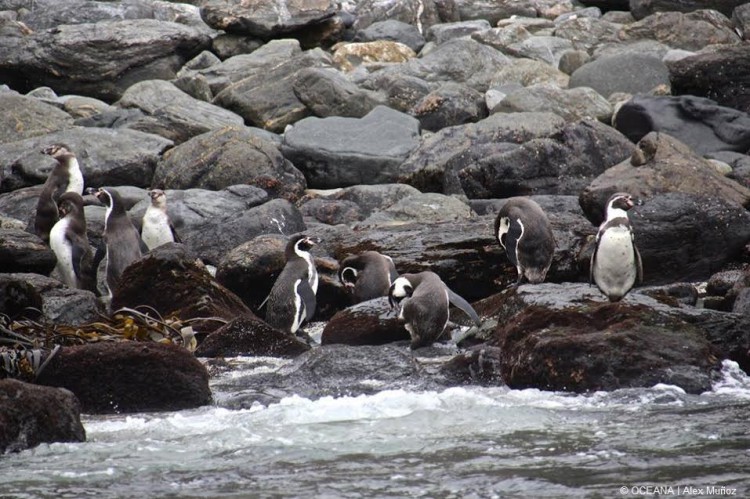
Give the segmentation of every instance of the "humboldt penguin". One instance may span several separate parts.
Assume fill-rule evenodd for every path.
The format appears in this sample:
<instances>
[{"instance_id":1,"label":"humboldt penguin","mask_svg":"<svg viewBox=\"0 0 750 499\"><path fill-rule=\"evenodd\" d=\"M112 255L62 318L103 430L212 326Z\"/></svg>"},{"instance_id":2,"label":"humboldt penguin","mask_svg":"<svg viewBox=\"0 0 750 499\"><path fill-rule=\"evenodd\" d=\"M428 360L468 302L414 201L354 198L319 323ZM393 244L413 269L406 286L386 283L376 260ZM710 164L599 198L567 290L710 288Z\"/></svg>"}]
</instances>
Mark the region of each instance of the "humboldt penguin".
<instances>
[{"instance_id":1,"label":"humboldt penguin","mask_svg":"<svg viewBox=\"0 0 750 499\"><path fill-rule=\"evenodd\" d=\"M110 300L122 273L131 263L140 258L147 249L141 238L139 233L128 216L119 193L113 189L100 188L93 191L96 198L106 206L105 223L103 237L106 248L106 283Z\"/></svg>"},{"instance_id":2,"label":"humboldt penguin","mask_svg":"<svg viewBox=\"0 0 750 499\"><path fill-rule=\"evenodd\" d=\"M387 296L391 285L398 276L393 260L389 257L376 251L366 251L358 255L353 255L344 259L340 265L339 278L346 288L352 292L354 302L358 303L380 297Z\"/></svg>"},{"instance_id":3,"label":"humboldt penguin","mask_svg":"<svg viewBox=\"0 0 750 499\"><path fill-rule=\"evenodd\" d=\"M34 231L45 243L49 244L49 235L52 228L59 219L57 201L64 192L77 192L80 196L83 192L84 180L80 166L74 153L64 144L58 143L45 148L40 152L52 156L58 162L48 175L38 199L34 221Z\"/></svg>"},{"instance_id":4,"label":"humboldt penguin","mask_svg":"<svg viewBox=\"0 0 750 499\"><path fill-rule=\"evenodd\" d=\"M285 249L286 264L273 286L267 300L266 322L274 328L296 334L302 324L312 319L316 306L316 294L318 287L318 274L310 249L319 242L317 238L309 237L303 234L299 234L292 237L288 242Z\"/></svg>"},{"instance_id":5,"label":"humboldt penguin","mask_svg":"<svg viewBox=\"0 0 750 499\"><path fill-rule=\"evenodd\" d=\"M612 303L621 300L637 282L641 282L643 277L642 263L640 255L634 241L634 233L627 212L634 206L634 202L630 194L620 192L612 195L609 199L606 206L606 220L600 225L596 238L596 246L591 258L590 273L590 278L607 297Z\"/></svg>"},{"instance_id":6,"label":"humboldt penguin","mask_svg":"<svg viewBox=\"0 0 750 499\"><path fill-rule=\"evenodd\" d=\"M94 256L86 234L86 223L83 205L83 198L77 192L66 192L61 195L58 201L60 219L53 227L49 235L50 246L57 258L55 272L62 282L72 288L84 289L98 294L96 286L96 268L94 264Z\"/></svg>"},{"instance_id":7,"label":"humboldt penguin","mask_svg":"<svg viewBox=\"0 0 750 499\"><path fill-rule=\"evenodd\" d=\"M159 189L153 189L148 192L151 202L144 214L142 221L141 237L149 250L170 242L181 242L175 231L167 212L167 200L165 192Z\"/></svg>"},{"instance_id":8,"label":"humboldt penguin","mask_svg":"<svg viewBox=\"0 0 750 499\"><path fill-rule=\"evenodd\" d=\"M495 221L495 234L496 238L505 251L512 264L516 267L518 276L515 286L519 285L525 280L534 285L543 282L550 267L555 247L555 241L548 218L537 202L525 197L513 197L508 199L499 212Z\"/></svg>"},{"instance_id":9,"label":"humboldt penguin","mask_svg":"<svg viewBox=\"0 0 750 499\"><path fill-rule=\"evenodd\" d=\"M481 323L478 314L466 300L452 291L440 278L436 273L425 271L415 274L403 274L394 281L389 290L389 302L392 308L400 305L399 319L405 322L405 327L411 336L411 348L414 349L431 344L441 336L449 320L449 305L453 304L467 314L478 327Z\"/></svg>"}]
</instances>

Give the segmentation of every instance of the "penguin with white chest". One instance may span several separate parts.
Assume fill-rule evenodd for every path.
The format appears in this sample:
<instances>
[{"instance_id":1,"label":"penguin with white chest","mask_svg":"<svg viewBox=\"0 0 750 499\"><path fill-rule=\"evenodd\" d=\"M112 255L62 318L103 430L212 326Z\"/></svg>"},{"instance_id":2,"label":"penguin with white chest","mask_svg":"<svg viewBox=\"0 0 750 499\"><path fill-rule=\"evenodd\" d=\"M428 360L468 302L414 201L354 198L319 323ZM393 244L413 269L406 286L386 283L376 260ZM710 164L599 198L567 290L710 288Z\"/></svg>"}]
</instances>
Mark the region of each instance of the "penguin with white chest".
<instances>
[{"instance_id":1,"label":"penguin with white chest","mask_svg":"<svg viewBox=\"0 0 750 499\"><path fill-rule=\"evenodd\" d=\"M82 171L75 155L66 144L54 144L45 148L41 152L53 157L58 162L48 175L38 199L34 221L34 231L45 243L49 243L50 231L60 218L57 203L64 192L74 192L82 196L84 183Z\"/></svg>"},{"instance_id":2,"label":"penguin with white chest","mask_svg":"<svg viewBox=\"0 0 750 499\"><path fill-rule=\"evenodd\" d=\"M129 265L138 259L146 252L147 248L143 242L138 231L128 216L119 193L113 189L100 188L92 191L96 198L106 206L105 222L103 237L106 248L106 282L110 300L122 273Z\"/></svg>"},{"instance_id":3,"label":"penguin with white chest","mask_svg":"<svg viewBox=\"0 0 750 499\"><path fill-rule=\"evenodd\" d=\"M393 260L389 257L376 251L365 251L358 255L353 255L344 259L340 265L339 278L346 288L351 291L355 303L358 303L383 296L387 296L391 285L398 276Z\"/></svg>"},{"instance_id":4,"label":"penguin with white chest","mask_svg":"<svg viewBox=\"0 0 750 499\"><path fill-rule=\"evenodd\" d=\"M94 264L94 256L86 234L86 223L83 205L83 198L77 192L65 192L58 200L60 219L53 227L50 233L50 246L57 258L55 272L61 281L71 288L84 289L98 294L96 287L96 268Z\"/></svg>"},{"instance_id":5,"label":"penguin with white chest","mask_svg":"<svg viewBox=\"0 0 750 499\"><path fill-rule=\"evenodd\" d=\"M394 281L389 290L389 302L392 308L400 306L398 318L404 322L405 327L411 336L411 349L430 345L441 336L449 320L449 305L453 304L467 314L477 326L482 325L478 315L471 305L463 298L451 290L440 278L436 273L426 271L414 274L403 274Z\"/></svg>"},{"instance_id":6,"label":"penguin with white chest","mask_svg":"<svg viewBox=\"0 0 750 499\"><path fill-rule=\"evenodd\" d=\"M596 246L591 258L590 273L590 278L607 297L612 302L620 301L630 291L636 282L641 282L643 278L642 261L634 240L634 232L627 213L634 205L631 195L624 193L615 193L609 199L606 206L606 220L601 224L596 237Z\"/></svg>"},{"instance_id":7,"label":"penguin with white chest","mask_svg":"<svg viewBox=\"0 0 750 499\"><path fill-rule=\"evenodd\" d=\"M318 287L318 274L313 257L310 252L311 248L319 242L317 238L309 237L303 234L298 234L290 239L285 248L285 266L273 285L267 301L266 322L274 328L296 334L304 322L311 320L314 314L316 306L316 295Z\"/></svg>"},{"instance_id":8,"label":"penguin with white chest","mask_svg":"<svg viewBox=\"0 0 750 499\"><path fill-rule=\"evenodd\" d=\"M181 242L175 231L167 211L167 200L166 193L160 189L153 189L148 192L151 202L144 214L142 220L141 238L148 248L150 250L170 242Z\"/></svg>"},{"instance_id":9,"label":"penguin with white chest","mask_svg":"<svg viewBox=\"0 0 750 499\"><path fill-rule=\"evenodd\" d=\"M516 268L519 275L515 285L519 285L525 280L535 285L544 281L551 264L556 244L550 223L545 213L538 203L526 197L514 197L508 199L499 212L495 221L495 235L500 245L504 248L509 259Z\"/></svg>"}]
</instances>

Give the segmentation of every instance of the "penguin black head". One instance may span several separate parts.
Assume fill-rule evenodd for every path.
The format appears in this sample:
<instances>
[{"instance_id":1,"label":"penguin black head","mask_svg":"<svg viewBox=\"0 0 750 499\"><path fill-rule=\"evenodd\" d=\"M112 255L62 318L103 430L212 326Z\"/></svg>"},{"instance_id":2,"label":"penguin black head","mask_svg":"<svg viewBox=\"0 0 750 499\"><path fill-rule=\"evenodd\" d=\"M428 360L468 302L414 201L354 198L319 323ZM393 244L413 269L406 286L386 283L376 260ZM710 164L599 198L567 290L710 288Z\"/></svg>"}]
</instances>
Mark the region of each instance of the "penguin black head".
<instances>
[{"instance_id":1,"label":"penguin black head","mask_svg":"<svg viewBox=\"0 0 750 499\"><path fill-rule=\"evenodd\" d=\"M307 236L303 234L299 234L292 237L287 244L285 251L285 258L288 260L296 256L303 257L303 253L308 253L314 246L320 242L319 238Z\"/></svg>"},{"instance_id":2,"label":"penguin black head","mask_svg":"<svg viewBox=\"0 0 750 499\"><path fill-rule=\"evenodd\" d=\"M86 192L93 195L102 203L106 206L112 206L113 202L112 201L112 193L103 188L89 188Z\"/></svg>"},{"instance_id":3,"label":"penguin black head","mask_svg":"<svg viewBox=\"0 0 750 499\"><path fill-rule=\"evenodd\" d=\"M610 196L606 206L606 219L610 220L614 218L626 216L625 212L634 207L636 203L633 198L629 193L619 192Z\"/></svg>"},{"instance_id":4,"label":"penguin black head","mask_svg":"<svg viewBox=\"0 0 750 499\"><path fill-rule=\"evenodd\" d=\"M42 153L51 156L56 159L61 160L75 156L71 151L70 147L65 144L61 143L57 143L46 147L40 151Z\"/></svg>"},{"instance_id":5,"label":"penguin black head","mask_svg":"<svg viewBox=\"0 0 750 499\"><path fill-rule=\"evenodd\" d=\"M160 189L153 189L148 191L148 194L151 200L152 205L159 207L162 207L166 205L166 195L164 191Z\"/></svg>"},{"instance_id":6,"label":"penguin black head","mask_svg":"<svg viewBox=\"0 0 750 499\"><path fill-rule=\"evenodd\" d=\"M339 276L340 280L346 288L353 288L356 283L358 272L358 270L353 267L345 267L340 271Z\"/></svg>"},{"instance_id":7,"label":"penguin black head","mask_svg":"<svg viewBox=\"0 0 750 499\"><path fill-rule=\"evenodd\" d=\"M83 209L83 199L77 192L67 192L62 194L58 201L58 207L59 215L61 218L65 217L68 213L80 211Z\"/></svg>"},{"instance_id":8,"label":"penguin black head","mask_svg":"<svg viewBox=\"0 0 750 499\"><path fill-rule=\"evenodd\" d=\"M402 302L405 298L413 296L414 288L410 281L404 277L398 277L389 288L388 298L391 308L394 308Z\"/></svg>"}]
</instances>

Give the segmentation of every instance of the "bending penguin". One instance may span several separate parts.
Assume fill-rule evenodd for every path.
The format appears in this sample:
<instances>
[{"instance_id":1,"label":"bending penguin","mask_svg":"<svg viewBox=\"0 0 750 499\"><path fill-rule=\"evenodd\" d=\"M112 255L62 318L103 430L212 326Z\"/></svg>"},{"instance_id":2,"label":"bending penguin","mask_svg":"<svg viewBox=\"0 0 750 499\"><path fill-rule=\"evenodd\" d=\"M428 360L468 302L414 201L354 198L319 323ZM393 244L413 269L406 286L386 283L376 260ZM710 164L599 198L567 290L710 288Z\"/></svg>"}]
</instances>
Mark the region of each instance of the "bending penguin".
<instances>
[{"instance_id":1,"label":"bending penguin","mask_svg":"<svg viewBox=\"0 0 750 499\"><path fill-rule=\"evenodd\" d=\"M310 249L319 242L316 238L309 237L303 234L292 236L286 246L285 253L286 264L273 286L268 298L266 314L266 322L274 328L296 334L303 323L310 320L314 314L316 306L316 294L318 287L318 273Z\"/></svg>"},{"instance_id":2,"label":"bending penguin","mask_svg":"<svg viewBox=\"0 0 750 499\"><path fill-rule=\"evenodd\" d=\"M630 194L620 192L612 195L607 202L606 213L606 220L601 224L596 237L596 246L591 258L590 273L590 278L607 297L612 302L620 301L630 291L636 282L641 282L643 277L641 257L634 242L634 233L628 217L627 212L635 205Z\"/></svg>"},{"instance_id":3,"label":"bending penguin","mask_svg":"<svg viewBox=\"0 0 750 499\"><path fill-rule=\"evenodd\" d=\"M149 250L170 242L181 242L175 231L167 212L167 200L165 192L159 189L153 189L148 192L151 202L144 214L142 221L141 238Z\"/></svg>"},{"instance_id":4,"label":"bending penguin","mask_svg":"<svg viewBox=\"0 0 750 499\"><path fill-rule=\"evenodd\" d=\"M499 212L495 221L495 235L500 245L504 248L509 259L517 269L518 277L515 286L519 285L525 280L533 284L542 283L545 279L553 258L555 247L555 241L548 218L537 202L525 197L514 197L508 199Z\"/></svg>"},{"instance_id":5,"label":"bending penguin","mask_svg":"<svg viewBox=\"0 0 750 499\"><path fill-rule=\"evenodd\" d=\"M394 281L389 290L389 301L393 309L400 304L399 318L405 322L405 327L411 336L411 348L414 349L431 344L438 339L443 332L449 320L449 305L453 304L467 314L477 326L482 325L478 315L471 305L464 299L452 291L440 278L436 273L425 271L415 274L405 274L400 276Z\"/></svg>"},{"instance_id":6,"label":"bending penguin","mask_svg":"<svg viewBox=\"0 0 750 499\"><path fill-rule=\"evenodd\" d=\"M98 295L96 284L96 267L94 263L94 256L86 234L86 223L83 206L83 198L77 192L65 192L58 200L60 219L53 227L50 233L50 245L57 258L55 271L63 283L70 287L92 291Z\"/></svg>"},{"instance_id":7,"label":"bending penguin","mask_svg":"<svg viewBox=\"0 0 750 499\"><path fill-rule=\"evenodd\" d=\"M366 251L358 255L349 256L342 261L339 273L339 278L346 288L352 292L355 304L361 302L388 295L390 286L398 276L393 260L389 257L376 251Z\"/></svg>"},{"instance_id":8,"label":"bending penguin","mask_svg":"<svg viewBox=\"0 0 750 499\"><path fill-rule=\"evenodd\" d=\"M45 243L49 244L50 231L60 218L57 203L62 194L66 192L75 192L81 196L83 192L84 180L80 166L74 153L64 144L58 143L45 148L40 152L52 156L58 162L48 175L39 197L37 204L34 222L34 231Z\"/></svg>"},{"instance_id":9,"label":"bending penguin","mask_svg":"<svg viewBox=\"0 0 750 499\"><path fill-rule=\"evenodd\" d=\"M92 193L107 207L106 211L103 238L106 248L106 283L110 300L122 273L131 263L140 258L147 249L140 236L138 231L128 216L119 193L112 189L99 188Z\"/></svg>"}]
</instances>

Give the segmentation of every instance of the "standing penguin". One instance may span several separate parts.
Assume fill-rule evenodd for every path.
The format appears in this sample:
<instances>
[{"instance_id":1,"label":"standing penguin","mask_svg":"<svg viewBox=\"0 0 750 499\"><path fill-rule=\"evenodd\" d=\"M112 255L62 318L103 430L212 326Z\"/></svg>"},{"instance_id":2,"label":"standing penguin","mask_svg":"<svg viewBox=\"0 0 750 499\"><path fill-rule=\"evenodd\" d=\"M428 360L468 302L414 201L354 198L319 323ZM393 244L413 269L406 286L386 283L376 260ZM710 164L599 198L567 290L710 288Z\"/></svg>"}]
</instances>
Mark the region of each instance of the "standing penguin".
<instances>
[{"instance_id":1,"label":"standing penguin","mask_svg":"<svg viewBox=\"0 0 750 499\"><path fill-rule=\"evenodd\" d=\"M148 192L151 203L145 212L142 221L141 237L149 250L170 242L181 242L175 231L167 212L167 200L165 192L159 189L153 189Z\"/></svg>"},{"instance_id":2,"label":"standing penguin","mask_svg":"<svg viewBox=\"0 0 750 499\"><path fill-rule=\"evenodd\" d=\"M45 148L40 152L52 156L58 162L48 175L39 197L37 204L34 222L34 231L45 243L49 243L50 231L59 219L57 203L61 195L66 192L77 192L80 196L83 192L84 180L80 166L74 153L64 144L55 144Z\"/></svg>"},{"instance_id":3,"label":"standing penguin","mask_svg":"<svg viewBox=\"0 0 750 499\"><path fill-rule=\"evenodd\" d=\"M366 251L358 255L349 256L342 261L339 273L340 280L346 288L352 291L355 304L364 301L388 295L390 286L398 276L393 260L389 257L376 251Z\"/></svg>"},{"instance_id":4,"label":"standing penguin","mask_svg":"<svg viewBox=\"0 0 750 499\"><path fill-rule=\"evenodd\" d=\"M99 188L93 192L98 200L106 206L105 223L103 237L106 248L106 282L110 299L122 273L131 263L140 258L147 249L140 237L138 231L128 216L119 193L112 189Z\"/></svg>"},{"instance_id":5,"label":"standing penguin","mask_svg":"<svg viewBox=\"0 0 750 499\"><path fill-rule=\"evenodd\" d=\"M67 192L62 194L58 200L60 219L53 227L50 233L50 245L57 258L55 270L60 279L69 287L88 290L98 294L96 287L96 270L93 253L86 234L86 223L83 205L83 198L77 192Z\"/></svg>"},{"instance_id":6,"label":"standing penguin","mask_svg":"<svg viewBox=\"0 0 750 499\"><path fill-rule=\"evenodd\" d=\"M318 275L313 258L309 251L319 240L302 234L291 237L285 248L285 266L275 282L268 297L266 316L266 322L273 327L280 330L296 333L304 322L312 319L316 306L316 294L318 286Z\"/></svg>"},{"instance_id":7,"label":"standing penguin","mask_svg":"<svg viewBox=\"0 0 750 499\"><path fill-rule=\"evenodd\" d=\"M548 218L537 202L525 197L514 197L508 199L499 212L495 221L495 235L500 245L504 248L509 259L516 267L518 275L516 285L521 284L524 279L533 284L537 284L543 282L550 267L555 247L555 241Z\"/></svg>"},{"instance_id":8,"label":"standing penguin","mask_svg":"<svg viewBox=\"0 0 750 499\"><path fill-rule=\"evenodd\" d=\"M640 255L634 241L634 233L628 217L627 213L634 205L631 195L626 193L615 193L608 200L606 210L606 220L600 225L596 238L596 246L591 258L590 273L590 281L594 281L601 291L613 302L620 301L636 282L641 282L643 277L642 263Z\"/></svg>"},{"instance_id":9,"label":"standing penguin","mask_svg":"<svg viewBox=\"0 0 750 499\"><path fill-rule=\"evenodd\" d=\"M455 293L433 272L426 271L415 274L405 274L400 276L394 281L389 290L389 302L392 308L400 304L399 318L405 322L405 327L411 336L411 348L414 349L431 344L438 339L443 332L449 320L449 307L451 303L460 309L470 317L478 327L481 323L478 314L467 301Z\"/></svg>"}]
</instances>

